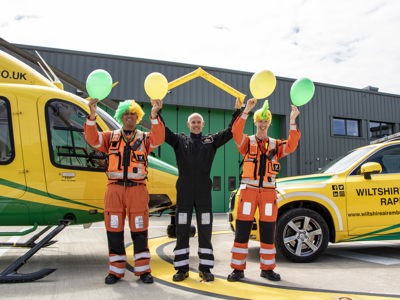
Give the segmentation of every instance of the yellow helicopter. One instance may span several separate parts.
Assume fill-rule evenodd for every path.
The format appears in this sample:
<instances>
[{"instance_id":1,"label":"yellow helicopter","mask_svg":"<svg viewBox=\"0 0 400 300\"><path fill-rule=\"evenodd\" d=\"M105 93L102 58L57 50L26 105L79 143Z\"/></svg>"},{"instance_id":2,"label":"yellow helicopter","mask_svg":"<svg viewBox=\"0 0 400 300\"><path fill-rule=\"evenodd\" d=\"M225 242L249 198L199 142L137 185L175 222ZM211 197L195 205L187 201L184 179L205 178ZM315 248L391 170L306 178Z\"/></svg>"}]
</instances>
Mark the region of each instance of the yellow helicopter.
<instances>
[{"instance_id":1,"label":"yellow helicopter","mask_svg":"<svg viewBox=\"0 0 400 300\"><path fill-rule=\"evenodd\" d=\"M87 100L64 90L60 78L82 91L86 90L83 84L59 70L48 65L36 51L37 57L24 51L0 38L0 45L12 53L40 66L46 77L17 57L0 49L0 226L26 226L30 227L22 232L2 231L0 236L24 236L36 231L41 226L45 227L27 241L19 243L0 243L0 247L26 247L30 249L6 268L0 272L0 283L33 281L45 277L56 270L45 268L35 272L23 274L17 271L41 248L55 243L52 239L68 225L89 224L103 220L103 199L107 179L104 173L107 165L107 157L87 144L83 135L83 126L88 113ZM175 184L178 173L177 168L149 155L148 186L150 197L150 213L159 213L168 212L171 216L171 223L167 229L167 235L174 238L174 211L176 200ZM167 84L169 90L197 77L201 77L243 101L244 95L202 69L198 69ZM99 108L97 122L100 131L117 129L121 126L105 111ZM101 102L115 109L111 100L106 98ZM196 229L192 226L191 236L194 236Z\"/></svg>"}]
</instances>

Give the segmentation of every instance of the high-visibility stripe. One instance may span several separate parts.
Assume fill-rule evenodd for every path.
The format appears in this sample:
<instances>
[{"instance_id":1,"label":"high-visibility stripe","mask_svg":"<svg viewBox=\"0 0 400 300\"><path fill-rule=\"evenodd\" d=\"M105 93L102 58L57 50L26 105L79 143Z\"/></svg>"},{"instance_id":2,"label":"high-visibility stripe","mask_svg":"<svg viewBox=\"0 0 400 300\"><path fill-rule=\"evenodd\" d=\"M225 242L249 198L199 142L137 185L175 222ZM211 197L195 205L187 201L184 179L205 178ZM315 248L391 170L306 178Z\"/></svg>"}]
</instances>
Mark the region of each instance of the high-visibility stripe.
<instances>
[{"instance_id":1,"label":"high-visibility stripe","mask_svg":"<svg viewBox=\"0 0 400 300\"><path fill-rule=\"evenodd\" d=\"M260 257L260 262L263 264L267 265L271 265L275 264L275 259L266 260L261 258Z\"/></svg>"},{"instance_id":2,"label":"high-visibility stripe","mask_svg":"<svg viewBox=\"0 0 400 300\"><path fill-rule=\"evenodd\" d=\"M259 180L252 180L248 178L243 178L241 181L242 184L246 184L249 185L250 189L253 185L254 188L258 188ZM271 180L271 182L263 181L263 188L275 188L275 183L274 176L270 176Z\"/></svg>"},{"instance_id":3,"label":"high-visibility stripe","mask_svg":"<svg viewBox=\"0 0 400 300\"><path fill-rule=\"evenodd\" d=\"M115 273L120 274L124 274L125 272L125 268L120 268L110 265L109 268L109 270Z\"/></svg>"},{"instance_id":4,"label":"high-visibility stripe","mask_svg":"<svg viewBox=\"0 0 400 300\"><path fill-rule=\"evenodd\" d=\"M174 255L181 255L189 253L190 249L188 248L183 248L185 249L181 249L175 250L173 251Z\"/></svg>"},{"instance_id":5,"label":"high-visibility stripe","mask_svg":"<svg viewBox=\"0 0 400 300\"><path fill-rule=\"evenodd\" d=\"M150 144L150 148L155 149L160 146L158 145L156 145Z\"/></svg>"},{"instance_id":6,"label":"high-visibility stripe","mask_svg":"<svg viewBox=\"0 0 400 300\"><path fill-rule=\"evenodd\" d=\"M203 265L212 266L214 266L214 261L212 260L199 259L199 263Z\"/></svg>"},{"instance_id":7,"label":"high-visibility stripe","mask_svg":"<svg viewBox=\"0 0 400 300\"><path fill-rule=\"evenodd\" d=\"M154 118L156 119L151 119L151 123L154 124L159 124L158 119L159 118Z\"/></svg>"},{"instance_id":8,"label":"high-visibility stripe","mask_svg":"<svg viewBox=\"0 0 400 300\"><path fill-rule=\"evenodd\" d=\"M180 267L184 266L189 265L189 260L181 260L183 261L178 261L174 262L174 267Z\"/></svg>"},{"instance_id":9,"label":"high-visibility stripe","mask_svg":"<svg viewBox=\"0 0 400 300\"><path fill-rule=\"evenodd\" d=\"M137 273L145 271L150 269L150 266L148 265L144 265L142 266L135 266L134 268L134 272Z\"/></svg>"},{"instance_id":10,"label":"high-visibility stripe","mask_svg":"<svg viewBox=\"0 0 400 300\"><path fill-rule=\"evenodd\" d=\"M134 255L134 259L137 260L143 258L150 258L150 253L148 252L141 252L143 253L139 253Z\"/></svg>"},{"instance_id":11,"label":"high-visibility stripe","mask_svg":"<svg viewBox=\"0 0 400 300\"><path fill-rule=\"evenodd\" d=\"M271 249L266 249L260 248L260 254L276 254L276 250L275 248Z\"/></svg>"},{"instance_id":12,"label":"high-visibility stripe","mask_svg":"<svg viewBox=\"0 0 400 300\"><path fill-rule=\"evenodd\" d=\"M246 260L243 260L231 259L231 263L235 265L244 265L246 262Z\"/></svg>"},{"instance_id":13,"label":"high-visibility stripe","mask_svg":"<svg viewBox=\"0 0 400 300\"><path fill-rule=\"evenodd\" d=\"M236 142L237 147L240 148L244 142L246 137L247 136L243 135L242 138L241 142L238 144Z\"/></svg>"},{"instance_id":14,"label":"high-visibility stripe","mask_svg":"<svg viewBox=\"0 0 400 300\"><path fill-rule=\"evenodd\" d=\"M123 172L106 172L107 175L109 179L123 179ZM145 179L147 175L146 174L136 173L128 173L128 179ZM140 170L141 169L138 169L138 173Z\"/></svg>"},{"instance_id":15,"label":"high-visibility stripe","mask_svg":"<svg viewBox=\"0 0 400 300\"><path fill-rule=\"evenodd\" d=\"M249 249L245 248L232 247L232 248L231 252L244 254L248 254L248 250Z\"/></svg>"},{"instance_id":16,"label":"high-visibility stripe","mask_svg":"<svg viewBox=\"0 0 400 300\"><path fill-rule=\"evenodd\" d=\"M205 254L213 254L213 250L208 248L199 248L198 253Z\"/></svg>"},{"instance_id":17,"label":"high-visibility stripe","mask_svg":"<svg viewBox=\"0 0 400 300\"><path fill-rule=\"evenodd\" d=\"M102 146L103 141L103 137L101 133L99 132L98 131L99 142L98 144L93 146L93 148L97 149L98 148Z\"/></svg>"},{"instance_id":18,"label":"high-visibility stripe","mask_svg":"<svg viewBox=\"0 0 400 300\"><path fill-rule=\"evenodd\" d=\"M127 259L126 255L114 255L109 257L109 262L123 261L127 261Z\"/></svg>"}]
</instances>

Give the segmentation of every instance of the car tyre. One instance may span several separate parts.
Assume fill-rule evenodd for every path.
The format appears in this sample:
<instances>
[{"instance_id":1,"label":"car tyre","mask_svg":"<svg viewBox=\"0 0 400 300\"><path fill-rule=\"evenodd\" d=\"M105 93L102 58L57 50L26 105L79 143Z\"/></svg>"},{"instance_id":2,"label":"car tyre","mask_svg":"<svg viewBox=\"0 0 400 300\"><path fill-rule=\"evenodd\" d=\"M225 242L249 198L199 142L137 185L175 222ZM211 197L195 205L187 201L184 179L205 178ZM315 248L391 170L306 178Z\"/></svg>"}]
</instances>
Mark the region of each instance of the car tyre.
<instances>
[{"instance_id":1,"label":"car tyre","mask_svg":"<svg viewBox=\"0 0 400 300\"><path fill-rule=\"evenodd\" d=\"M327 248L329 240L329 232L327 224L323 217L318 213L313 210L305 208L296 208L288 211L279 217L277 224L276 242L278 251L291 261L300 263L313 261L319 257L324 251Z\"/></svg>"}]
</instances>

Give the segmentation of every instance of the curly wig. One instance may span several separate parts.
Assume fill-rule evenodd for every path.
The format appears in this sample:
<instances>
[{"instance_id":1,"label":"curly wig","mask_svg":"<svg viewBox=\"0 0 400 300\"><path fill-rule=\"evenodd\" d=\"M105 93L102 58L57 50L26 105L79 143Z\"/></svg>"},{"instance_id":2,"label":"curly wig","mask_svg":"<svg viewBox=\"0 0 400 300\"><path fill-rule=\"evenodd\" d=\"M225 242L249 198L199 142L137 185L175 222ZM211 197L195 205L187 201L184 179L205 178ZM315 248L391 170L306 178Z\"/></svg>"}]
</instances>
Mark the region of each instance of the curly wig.
<instances>
[{"instance_id":1,"label":"curly wig","mask_svg":"<svg viewBox=\"0 0 400 300\"><path fill-rule=\"evenodd\" d=\"M119 103L118 107L115 113L114 118L123 126L122 115L127 112L136 113L137 117L137 123L140 123L145 113L144 112L139 104L134 100L126 100L124 101Z\"/></svg>"}]
</instances>

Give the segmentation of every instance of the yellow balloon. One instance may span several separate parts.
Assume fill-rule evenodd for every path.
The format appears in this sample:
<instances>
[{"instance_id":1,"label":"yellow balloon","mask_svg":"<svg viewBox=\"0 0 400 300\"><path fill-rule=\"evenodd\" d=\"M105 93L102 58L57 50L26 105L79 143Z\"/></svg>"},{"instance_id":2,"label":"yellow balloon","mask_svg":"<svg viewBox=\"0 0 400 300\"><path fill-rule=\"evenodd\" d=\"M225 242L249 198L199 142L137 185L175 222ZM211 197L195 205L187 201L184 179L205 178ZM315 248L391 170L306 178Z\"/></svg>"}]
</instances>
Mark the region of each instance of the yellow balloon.
<instances>
[{"instance_id":1,"label":"yellow balloon","mask_svg":"<svg viewBox=\"0 0 400 300\"><path fill-rule=\"evenodd\" d=\"M158 72L153 72L148 75L145 79L144 83L144 87L145 91L150 98L151 99L157 99L162 100L166 95L168 91L168 82L165 76L162 74Z\"/></svg>"},{"instance_id":2,"label":"yellow balloon","mask_svg":"<svg viewBox=\"0 0 400 300\"><path fill-rule=\"evenodd\" d=\"M276 78L272 72L268 70L263 70L263 71L253 74L253 75L250 80L250 91L254 98L258 99L262 99L267 97L272 94L276 86Z\"/></svg>"}]
</instances>

